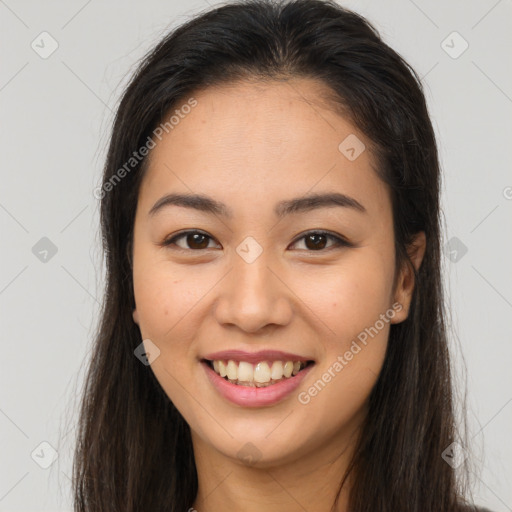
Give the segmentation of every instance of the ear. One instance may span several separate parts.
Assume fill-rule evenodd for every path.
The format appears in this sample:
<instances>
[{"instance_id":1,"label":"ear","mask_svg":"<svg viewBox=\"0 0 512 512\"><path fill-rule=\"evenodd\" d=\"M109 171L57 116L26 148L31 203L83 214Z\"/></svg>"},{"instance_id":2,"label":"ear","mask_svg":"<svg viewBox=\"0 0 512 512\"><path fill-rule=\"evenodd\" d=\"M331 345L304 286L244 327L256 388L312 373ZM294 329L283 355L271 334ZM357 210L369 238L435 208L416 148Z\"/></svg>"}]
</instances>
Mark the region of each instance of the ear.
<instances>
[{"instance_id":1,"label":"ear","mask_svg":"<svg viewBox=\"0 0 512 512\"><path fill-rule=\"evenodd\" d=\"M133 319L136 324L139 325L139 319L137 309L134 309L132 313Z\"/></svg>"},{"instance_id":2,"label":"ear","mask_svg":"<svg viewBox=\"0 0 512 512\"><path fill-rule=\"evenodd\" d=\"M394 296L395 303L399 303L403 308L397 309L395 316L391 319L391 323L400 323L408 317L409 311L415 284L414 273L413 267L418 272L423 259L426 247L426 234L422 231L417 233L407 249L408 256L410 261L405 262L399 274Z\"/></svg>"}]
</instances>

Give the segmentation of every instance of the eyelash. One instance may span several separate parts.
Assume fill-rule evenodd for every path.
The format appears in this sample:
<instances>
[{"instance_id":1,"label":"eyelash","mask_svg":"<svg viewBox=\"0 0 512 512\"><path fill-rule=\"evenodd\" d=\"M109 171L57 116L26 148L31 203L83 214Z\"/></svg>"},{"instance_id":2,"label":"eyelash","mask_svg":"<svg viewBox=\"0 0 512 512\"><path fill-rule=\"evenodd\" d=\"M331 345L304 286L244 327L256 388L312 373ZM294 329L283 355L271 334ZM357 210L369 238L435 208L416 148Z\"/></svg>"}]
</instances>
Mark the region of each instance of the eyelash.
<instances>
[{"instance_id":1,"label":"eyelash","mask_svg":"<svg viewBox=\"0 0 512 512\"><path fill-rule=\"evenodd\" d=\"M338 235L335 235L329 232L320 230L312 230L303 234L292 243L292 245L309 236L314 234L317 235L323 235L335 241L335 244L324 249L314 250L305 249L306 252L324 252L332 249L344 247L355 247L349 241ZM173 244L175 246L172 250L200 252L208 249L209 248L199 249L185 249L176 245L176 241L191 234L198 234L203 235L211 240L215 240L207 234L198 230L189 230L177 234L165 240L159 245L170 248Z\"/></svg>"}]
</instances>

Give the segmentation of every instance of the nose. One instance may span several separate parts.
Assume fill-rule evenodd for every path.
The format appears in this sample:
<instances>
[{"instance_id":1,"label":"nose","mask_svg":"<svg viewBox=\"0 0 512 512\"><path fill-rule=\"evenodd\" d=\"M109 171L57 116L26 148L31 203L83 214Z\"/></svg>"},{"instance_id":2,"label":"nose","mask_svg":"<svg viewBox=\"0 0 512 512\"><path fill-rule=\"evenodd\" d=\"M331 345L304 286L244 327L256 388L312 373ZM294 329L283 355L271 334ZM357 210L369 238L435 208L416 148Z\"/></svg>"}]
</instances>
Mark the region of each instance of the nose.
<instances>
[{"instance_id":1,"label":"nose","mask_svg":"<svg viewBox=\"0 0 512 512\"><path fill-rule=\"evenodd\" d=\"M247 333L257 333L263 330L268 326L286 326L291 320L293 311L292 302L293 295L278 272L270 266L264 252L250 264L236 254L231 269L220 284L215 310L215 315L219 324L226 326L235 326Z\"/></svg>"}]
</instances>

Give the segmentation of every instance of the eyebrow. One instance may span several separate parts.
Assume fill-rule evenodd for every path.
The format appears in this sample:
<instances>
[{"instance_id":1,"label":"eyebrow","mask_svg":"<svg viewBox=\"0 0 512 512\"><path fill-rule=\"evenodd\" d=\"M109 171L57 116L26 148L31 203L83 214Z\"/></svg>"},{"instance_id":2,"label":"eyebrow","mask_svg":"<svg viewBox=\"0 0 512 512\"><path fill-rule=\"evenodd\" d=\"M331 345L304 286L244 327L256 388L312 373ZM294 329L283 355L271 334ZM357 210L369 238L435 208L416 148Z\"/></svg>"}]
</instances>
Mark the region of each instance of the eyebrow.
<instances>
[{"instance_id":1,"label":"eyebrow","mask_svg":"<svg viewBox=\"0 0 512 512\"><path fill-rule=\"evenodd\" d=\"M295 213L301 213L321 208L332 207L340 207L349 208L362 213L367 213L366 208L359 202L355 199L342 193L325 193L323 194L312 194L305 196L288 200L284 200L277 203L274 209L275 215L279 218ZM197 194L180 194L172 193L161 197L153 206L148 214L151 217L166 207L173 205L197 210L203 212L221 216L229 219L233 218L233 213L225 204L205 195Z\"/></svg>"}]
</instances>

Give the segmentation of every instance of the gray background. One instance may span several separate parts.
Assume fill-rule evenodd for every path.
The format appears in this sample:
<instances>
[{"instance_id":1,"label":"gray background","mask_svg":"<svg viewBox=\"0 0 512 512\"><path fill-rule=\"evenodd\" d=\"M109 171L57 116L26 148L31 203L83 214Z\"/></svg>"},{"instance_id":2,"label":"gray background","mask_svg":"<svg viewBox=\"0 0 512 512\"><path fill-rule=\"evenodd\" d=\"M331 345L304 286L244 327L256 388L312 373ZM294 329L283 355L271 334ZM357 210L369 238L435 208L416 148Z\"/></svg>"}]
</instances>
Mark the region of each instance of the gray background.
<instances>
[{"instance_id":1,"label":"gray background","mask_svg":"<svg viewBox=\"0 0 512 512\"><path fill-rule=\"evenodd\" d=\"M0 403L0 511L68 511L72 509L69 481L78 395L98 313L103 280L98 228L98 202L91 193L99 181L113 110L136 61L169 29L216 2L207 1L54 1L0 0L0 151L1 159L0 218L2 233L0 277L0 302L2 345ZM450 325L455 368L463 389L466 362L470 431L468 442L480 471L473 474L475 501L498 512L512 511L512 444L510 440L512 421L512 269L512 199L511 146L512 80L510 53L512 46L512 8L510 0L454 1L368 0L343 2L375 23L385 40L408 60L422 77L438 138L444 174L443 201L446 225L444 266L451 314ZM55 40L59 48L46 56Z\"/></svg>"}]
</instances>

